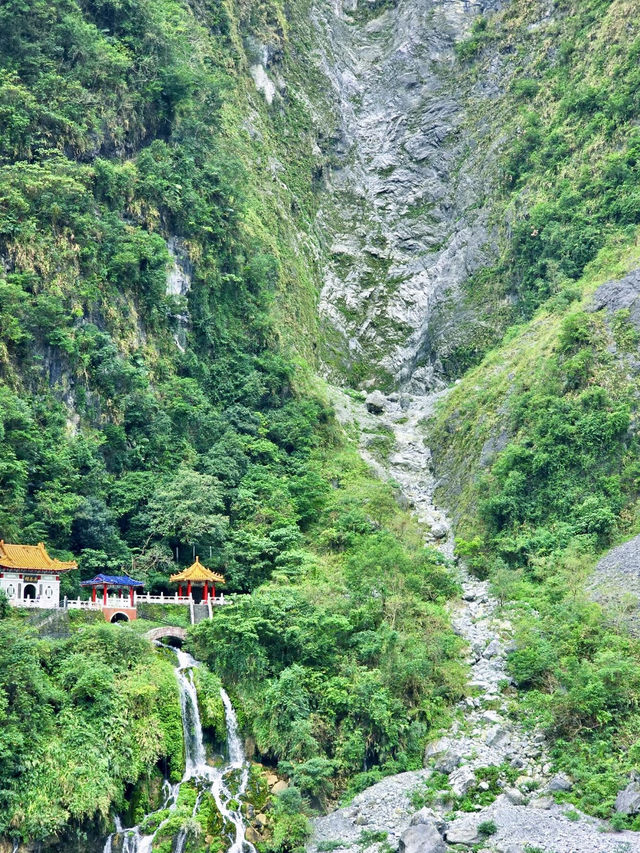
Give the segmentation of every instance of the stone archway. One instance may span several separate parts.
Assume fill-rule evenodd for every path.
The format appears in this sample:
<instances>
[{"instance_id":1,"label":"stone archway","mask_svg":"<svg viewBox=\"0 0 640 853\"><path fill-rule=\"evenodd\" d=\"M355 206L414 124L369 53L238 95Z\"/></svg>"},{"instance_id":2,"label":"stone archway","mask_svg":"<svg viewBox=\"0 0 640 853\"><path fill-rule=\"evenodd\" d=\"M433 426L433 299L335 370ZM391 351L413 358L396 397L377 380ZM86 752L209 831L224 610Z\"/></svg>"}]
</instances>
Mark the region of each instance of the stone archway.
<instances>
[{"instance_id":1,"label":"stone archway","mask_svg":"<svg viewBox=\"0 0 640 853\"><path fill-rule=\"evenodd\" d=\"M35 600L36 598L37 592L35 584L29 583L24 585L23 592L23 600Z\"/></svg>"},{"instance_id":2,"label":"stone archway","mask_svg":"<svg viewBox=\"0 0 640 853\"><path fill-rule=\"evenodd\" d=\"M156 628L146 632L144 636L148 638L152 642L166 638L171 645L181 645L185 638L187 633L185 629L177 626L166 626L164 627Z\"/></svg>"},{"instance_id":3,"label":"stone archway","mask_svg":"<svg viewBox=\"0 0 640 853\"><path fill-rule=\"evenodd\" d=\"M113 614L110 620L111 623L125 622L129 622L129 616L125 613L118 611Z\"/></svg>"}]
</instances>

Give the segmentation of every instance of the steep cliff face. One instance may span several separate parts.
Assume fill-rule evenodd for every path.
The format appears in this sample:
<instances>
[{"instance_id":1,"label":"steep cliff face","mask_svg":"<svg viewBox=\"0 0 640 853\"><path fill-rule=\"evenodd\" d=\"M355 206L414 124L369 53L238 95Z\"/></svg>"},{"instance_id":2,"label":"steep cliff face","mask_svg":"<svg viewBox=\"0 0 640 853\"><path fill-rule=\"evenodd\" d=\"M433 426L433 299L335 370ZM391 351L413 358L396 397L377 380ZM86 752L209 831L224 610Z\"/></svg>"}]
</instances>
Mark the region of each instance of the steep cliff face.
<instances>
[{"instance_id":1,"label":"steep cliff face","mask_svg":"<svg viewBox=\"0 0 640 853\"><path fill-rule=\"evenodd\" d=\"M461 283L496 254L496 242L485 200L496 184L492 142L478 143L487 129L464 109L474 86L457 74L454 45L468 33L474 16L494 3L440 2L359 3L353 2L316 3L311 11L318 45L313 59L325 77L337 119L326 145L330 154L317 222L323 253L323 284L319 305L324 335L323 354L333 376L346 376L352 383L407 384L420 392L432 388L440 371L439 357L455 341L456 309ZM491 99L497 85L488 80L479 87L484 98Z\"/></svg>"}]
</instances>

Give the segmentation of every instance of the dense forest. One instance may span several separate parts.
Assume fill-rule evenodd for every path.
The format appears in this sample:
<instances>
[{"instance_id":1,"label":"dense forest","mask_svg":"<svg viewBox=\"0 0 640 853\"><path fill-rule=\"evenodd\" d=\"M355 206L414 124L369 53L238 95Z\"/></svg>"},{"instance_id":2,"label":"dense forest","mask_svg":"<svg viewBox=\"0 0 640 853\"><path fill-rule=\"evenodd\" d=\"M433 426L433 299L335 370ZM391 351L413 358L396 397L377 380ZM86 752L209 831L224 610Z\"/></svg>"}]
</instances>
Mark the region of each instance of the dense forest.
<instances>
[{"instance_id":1,"label":"dense forest","mask_svg":"<svg viewBox=\"0 0 640 853\"><path fill-rule=\"evenodd\" d=\"M8 542L46 542L52 554L80 565L62 578L63 595L79 596L81 581L101 572L129 572L154 593L170 591L169 576L198 555L224 577L234 605L188 631L187 648L204 664L197 677L204 726L212 742L224 738L219 686L229 690L254 760L289 781L288 795L273 801L265 853L300 851L308 834L307 816L346 801L385 776L423 767L425 745L445 727L468 690L462 641L452 628L449 604L461 594L453 559L429 546L397 483L378 480L357 453L357 435L339 426L324 382L326 347L315 310L322 278L323 191L348 146L319 72L309 3L277 0L5 0L0 7L0 537ZM512 2L474 17L454 46L443 78L486 134L487 161L494 171L484 190L492 234L485 264L468 275L459 304L445 306L463 341L435 358L439 388L452 384L426 427L442 502L455 522L456 556L476 578L488 580L516 631L508 662L519 724L545 731L555 764L578 783L566 801L606 819L639 757L640 645L620 613L611 614L584 591L589 574L602 552L638 533L638 321L630 307L594 305L596 289L638 267L640 32L631 0ZM142 638L145 626L120 628L74 613L58 633L0 602L0 837L14 843L44 842L51 850L100 848L118 813L132 825L157 806L162 779L181 780L185 757L174 661ZM222 850L215 808L207 802L189 850ZM386 1L357 9L347 23L376 34L375 21L404 4ZM196 793L187 789L157 848L168 853L174 833L192 816ZM364 401L362 378L376 375L377 366L361 364L342 378L355 405ZM272 100L255 71L268 53L277 69ZM381 429L376 438L381 461L393 451L393 436ZM372 249L371 267L383 276L392 261ZM616 827L640 829L640 817L616 815Z\"/></svg>"}]
</instances>

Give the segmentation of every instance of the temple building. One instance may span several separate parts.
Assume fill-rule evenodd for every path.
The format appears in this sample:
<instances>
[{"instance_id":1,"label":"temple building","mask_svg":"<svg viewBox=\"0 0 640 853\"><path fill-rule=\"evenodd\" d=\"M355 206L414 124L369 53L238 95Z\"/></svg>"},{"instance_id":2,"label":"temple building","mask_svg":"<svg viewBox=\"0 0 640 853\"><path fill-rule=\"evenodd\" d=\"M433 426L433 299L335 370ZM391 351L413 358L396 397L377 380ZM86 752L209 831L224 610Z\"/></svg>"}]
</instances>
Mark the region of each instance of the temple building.
<instances>
[{"instance_id":1,"label":"temple building","mask_svg":"<svg viewBox=\"0 0 640 853\"><path fill-rule=\"evenodd\" d=\"M224 577L201 564L197 555L195 561L189 568L170 577L170 582L179 584L178 597L182 598L184 593L187 598L192 598L196 601L206 602L216 598L215 584L225 583ZM197 595L194 594L197 589Z\"/></svg>"},{"instance_id":2,"label":"temple building","mask_svg":"<svg viewBox=\"0 0 640 853\"><path fill-rule=\"evenodd\" d=\"M64 573L77 568L76 561L60 561L49 556L43 543L34 546L30 545L9 544L0 539L0 588L6 595L11 605L21 607L58 608L60 603L60 576Z\"/></svg>"}]
</instances>

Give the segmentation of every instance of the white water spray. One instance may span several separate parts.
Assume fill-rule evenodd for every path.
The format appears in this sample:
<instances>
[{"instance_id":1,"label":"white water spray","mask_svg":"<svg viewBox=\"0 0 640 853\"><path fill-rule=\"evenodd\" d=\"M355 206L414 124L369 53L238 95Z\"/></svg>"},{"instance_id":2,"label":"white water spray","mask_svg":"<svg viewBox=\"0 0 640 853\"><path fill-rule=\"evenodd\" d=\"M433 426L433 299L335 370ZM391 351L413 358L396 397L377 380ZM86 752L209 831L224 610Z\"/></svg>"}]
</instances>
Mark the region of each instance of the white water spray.
<instances>
[{"instance_id":1,"label":"white water spray","mask_svg":"<svg viewBox=\"0 0 640 853\"><path fill-rule=\"evenodd\" d=\"M190 654L174 648L177 658L176 676L179 689L185 753L185 772L180 783L172 786L165 779L164 788L165 799L160 811L175 810L181 785L190 780L203 783L192 813L192 819L196 817L204 792L208 791L212 794L225 825L231 825L234 837L227 853L256 853L254 846L246 840L244 821L240 808L231 807L246 791L249 778L249 770L238 729L237 717L226 691L220 691L225 711L229 760L222 768L213 768L207 764L196 690L193 678L193 669L199 665ZM125 830L117 816L115 822L115 832L109 836L102 853L112 853L113 840L116 835L123 835L122 853L151 853L155 836L169 818L162 821L151 835L143 835L139 825ZM176 839L174 853L184 853L188 834L188 827L182 827ZM238 776L240 770L239 781L235 792L229 787L232 780Z\"/></svg>"}]
</instances>

